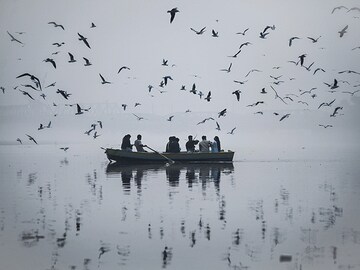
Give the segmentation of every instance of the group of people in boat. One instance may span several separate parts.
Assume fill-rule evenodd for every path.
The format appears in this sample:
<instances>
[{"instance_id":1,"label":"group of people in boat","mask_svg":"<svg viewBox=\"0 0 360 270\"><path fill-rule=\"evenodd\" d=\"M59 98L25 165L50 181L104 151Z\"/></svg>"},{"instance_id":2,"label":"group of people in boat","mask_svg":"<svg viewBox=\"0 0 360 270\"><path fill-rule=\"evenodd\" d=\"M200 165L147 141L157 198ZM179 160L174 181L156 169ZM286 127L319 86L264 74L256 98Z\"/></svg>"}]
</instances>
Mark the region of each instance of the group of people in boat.
<instances>
[{"instance_id":1,"label":"group of people in boat","mask_svg":"<svg viewBox=\"0 0 360 270\"><path fill-rule=\"evenodd\" d=\"M204 134L201 141L194 139L192 135L188 135L188 140L185 145L185 147L187 152L222 152L220 141L218 136L214 137L213 141L209 141ZM147 148L152 149L146 145L142 144L142 135L138 133L136 141L132 144L130 139L132 135L128 134L123 137L121 149L125 151L132 151L133 146L135 146L137 152L148 152L143 148ZM168 141L166 145L166 149L165 152L174 153L181 152L181 148L179 143L180 139L175 136L170 136ZM195 148L198 144L198 149Z\"/></svg>"}]
</instances>

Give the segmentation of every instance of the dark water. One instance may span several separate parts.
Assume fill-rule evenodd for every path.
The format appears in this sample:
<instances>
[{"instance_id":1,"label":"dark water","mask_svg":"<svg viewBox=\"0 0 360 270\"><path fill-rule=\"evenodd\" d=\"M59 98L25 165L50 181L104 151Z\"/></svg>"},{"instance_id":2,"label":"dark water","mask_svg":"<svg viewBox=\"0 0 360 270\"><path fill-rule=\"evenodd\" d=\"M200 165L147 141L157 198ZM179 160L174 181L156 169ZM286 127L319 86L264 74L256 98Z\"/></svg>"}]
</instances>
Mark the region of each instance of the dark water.
<instances>
[{"instance_id":1,"label":"dark water","mask_svg":"<svg viewBox=\"0 0 360 270\"><path fill-rule=\"evenodd\" d=\"M236 162L232 164L214 165L192 165L176 164L169 166L109 166L102 151L92 150L87 146L71 146L67 153L54 146L1 146L0 217L0 269L203 269L360 269L360 170L358 161L305 160Z\"/></svg>"}]
</instances>

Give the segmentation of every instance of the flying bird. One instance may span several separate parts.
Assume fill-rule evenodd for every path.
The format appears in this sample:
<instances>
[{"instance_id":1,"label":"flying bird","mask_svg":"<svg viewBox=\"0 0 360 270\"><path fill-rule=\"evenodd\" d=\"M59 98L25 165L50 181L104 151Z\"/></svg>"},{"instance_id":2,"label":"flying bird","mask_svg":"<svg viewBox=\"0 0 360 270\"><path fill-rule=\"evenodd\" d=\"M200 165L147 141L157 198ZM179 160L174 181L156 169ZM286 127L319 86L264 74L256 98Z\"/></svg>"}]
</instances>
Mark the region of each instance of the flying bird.
<instances>
[{"instance_id":1,"label":"flying bird","mask_svg":"<svg viewBox=\"0 0 360 270\"><path fill-rule=\"evenodd\" d=\"M72 55L69 51L68 54L70 58L71 59L67 62L72 63L76 62L76 60L74 58L73 53Z\"/></svg>"},{"instance_id":2,"label":"flying bird","mask_svg":"<svg viewBox=\"0 0 360 270\"><path fill-rule=\"evenodd\" d=\"M298 57L300 59L299 62L300 60L300 65L303 66L304 60L306 56L306 54L303 54Z\"/></svg>"},{"instance_id":3,"label":"flying bird","mask_svg":"<svg viewBox=\"0 0 360 270\"><path fill-rule=\"evenodd\" d=\"M213 28L212 30L212 37L219 37L218 32L216 32Z\"/></svg>"},{"instance_id":4,"label":"flying bird","mask_svg":"<svg viewBox=\"0 0 360 270\"><path fill-rule=\"evenodd\" d=\"M145 118L141 117L140 117L133 113L133 115L138 119L136 120L140 120L139 121Z\"/></svg>"},{"instance_id":5,"label":"flying bird","mask_svg":"<svg viewBox=\"0 0 360 270\"><path fill-rule=\"evenodd\" d=\"M91 48L88 42L86 37L85 37L79 33L77 33L79 37L79 40L84 42L84 43L87 47L91 49Z\"/></svg>"},{"instance_id":6,"label":"flying bird","mask_svg":"<svg viewBox=\"0 0 360 270\"><path fill-rule=\"evenodd\" d=\"M218 118L220 118L222 116L226 116L227 110L228 109L224 109L218 113Z\"/></svg>"},{"instance_id":7,"label":"flying bird","mask_svg":"<svg viewBox=\"0 0 360 270\"><path fill-rule=\"evenodd\" d=\"M18 90L24 94L22 95L25 95L32 99L33 100L35 99L27 92L22 90Z\"/></svg>"},{"instance_id":8,"label":"flying bird","mask_svg":"<svg viewBox=\"0 0 360 270\"><path fill-rule=\"evenodd\" d=\"M338 6L334 8L333 7L332 14L337 10L345 9L348 10L348 8L344 6Z\"/></svg>"},{"instance_id":9,"label":"flying bird","mask_svg":"<svg viewBox=\"0 0 360 270\"><path fill-rule=\"evenodd\" d=\"M248 28L246 28L243 32L239 32L235 33L238 34L245 35L248 30L250 29Z\"/></svg>"},{"instance_id":10,"label":"flying bird","mask_svg":"<svg viewBox=\"0 0 360 270\"><path fill-rule=\"evenodd\" d=\"M33 143L38 144L36 140L31 136L27 134L26 135L28 136L29 140L35 142Z\"/></svg>"},{"instance_id":11,"label":"flying bird","mask_svg":"<svg viewBox=\"0 0 360 270\"><path fill-rule=\"evenodd\" d=\"M167 121L172 121L172 120L174 116L173 114L171 117L170 115L167 119Z\"/></svg>"},{"instance_id":12,"label":"flying bird","mask_svg":"<svg viewBox=\"0 0 360 270\"><path fill-rule=\"evenodd\" d=\"M324 102L319 105L318 109L319 109L323 106L329 106L329 107L334 103L336 99L335 99L330 102Z\"/></svg>"},{"instance_id":13,"label":"flying bird","mask_svg":"<svg viewBox=\"0 0 360 270\"><path fill-rule=\"evenodd\" d=\"M209 91L206 98L204 99L207 100L209 102L211 99L211 91Z\"/></svg>"},{"instance_id":14,"label":"flying bird","mask_svg":"<svg viewBox=\"0 0 360 270\"><path fill-rule=\"evenodd\" d=\"M121 71L125 69L130 70L130 68L126 66L122 66L118 71L117 73L119 74Z\"/></svg>"},{"instance_id":15,"label":"flying bird","mask_svg":"<svg viewBox=\"0 0 360 270\"><path fill-rule=\"evenodd\" d=\"M253 69L249 71L245 76L246 77L247 77L251 74L249 73L257 72L261 72L261 71L257 69Z\"/></svg>"},{"instance_id":16,"label":"flying bird","mask_svg":"<svg viewBox=\"0 0 360 270\"><path fill-rule=\"evenodd\" d=\"M67 101L68 99L68 97L72 94L68 93L66 92L68 91L57 89L56 93L58 93L62 95Z\"/></svg>"},{"instance_id":17,"label":"flying bird","mask_svg":"<svg viewBox=\"0 0 360 270\"><path fill-rule=\"evenodd\" d=\"M330 116L331 117L335 117L335 116L338 112L338 111L343 109L343 107L339 107L341 106L337 107L336 107L334 111Z\"/></svg>"},{"instance_id":18,"label":"flying bird","mask_svg":"<svg viewBox=\"0 0 360 270\"><path fill-rule=\"evenodd\" d=\"M99 75L102 81L101 84L111 84L111 82L105 80L103 76L99 73Z\"/></svg>"},{"instance_id":19,"label":"flying bird","mask_svg":"<svg viewBox=\"0 0 360 270\"><path fill-rule=\"evenodd\" d=\"M234 94L236 97L238 102L239 100L240 102L240 95L241 91L240 90L236 90L233 92L231 93Z\"/></svg>"},{"instance_id":20,"label":"flying bird","mask_svg":"<svg viewBox=\"0 0 360 270\"><path fill-rule=\"evenodd\" d=\"M217 125L216 130L220 131L221 129L219 124L216 120L216 127Z\"/></svg>"},{"instance_id":21,"label":"flying bird","mask_svg":"<svg viewBox=\"0 0 360 270\"><path fill-rule=\"evenodd\" d=\"M197 123L197 125L205 123L205 122L210 120L214 120L215 119L211 117L207 117L209 118L206 118L201 121Z\"/></svg>"},{"instance_id":22,"label":"flying bird","mask_svg":"<svg viewBox=\"0 0 360 270\"><path fill-rule=\"evenodd\" d=\"M83 57L83 58L85 62L84 66L89 66L93 64L87 59L88 58Z\"/></svg>"},{"instance_id":23,"label":"flying bird","mask_svg":"<svg viewBox=\"0 0 360 270\"><path fill-rule=\"evenodd\" d=\"M17 138L16 141L18 141L21 145L22 143L22 142L20 138Z\"/></svg>"},{"instance_id":24,"label":"flying bird","mask_svg":"<svg viewBox=\"0 0 360 270\"><path fill-rule=\"evenodd\" d=\"M312 43L314 43L318 42L318 40L319 40L321 36L317 37L319 38L308 37L306 37L312 41Z\"/></svg>"},{"instance_id":25,"label":"flying bird","mask_svg":"<svg viewBox=\"0 0 360 270\"><path fill-rule=\"evenodd\" d=\"M289 117L290 115L290 113L286 114L285 115L281 117L279 121L281 121Z\"/></svg>"},{"instance_id":26,"label":"flying bird","mask_svg":"<svg viewBox=\"0 0 360 270\"><path fill-rule=\"evenodd\" d=\"M227 132L227 134L233 135L236 128L235 126L230 132Z\"/></svg>"},{"instance_id":27,"label":"flying bird","mask_svg":"<svg viewBox=\"0 0 360 270\"><path fill-rule=\"evenodd\" d=\"M342 30L338 31L338 32L340 36L340 38L343 37L344 34L348 32L346 30L348 29L348 25L346 25Z\"/></svg>"},{"instance_id":28,"label":"flying bird","mask_svg":"<svg viewBox=\"0 0 360 270\"><path fill-rule=\"evenodd\" d=\"M329 89L335 89L339 87L338 84L338 82L335 78L333 84L329 84L324 82L324 84L325 84L329 87L331 88Z\"/></svg>"},{"instance_id":29,"label":"flying bird","mask_svg":"<svg viewBox=\"0 0 360 270\"><path fill-rule=\"evenodd\" d=\"M287 104L283 99L283 98L279 96L276 90L271 86L270 86L275 93L275 99L278 98L284 103Z\"/></svg>"},{"instance_id":30,"label":"flying bird","mask_svg":"<svg viewBox=\"0 0 360 270\"><path fill-rule=\"evenodd\" d=\"M64 42L58 43L60 42L56 42L51 44L58 47L60 47L65 44Z\"/></svg>"},{"instance_id":31,"label":"flying bird","mask_svg":"<svg viewBox=\"0 0 360 270\"><path fill-rule=\"evenodd\" d=\"M79 104L75 104L77 105L77 112L74 114L77 115L83 114L82 110Z\"/></svg>"},{"instance_id":32,"label":"flying bird","mask_svg":"<svg viewBox=\"0 0 360 270\"><path fill-rule=\"evenodd\" d=\"M177 12L178 12L180 11L176 8L178 7L174 8L171 8L173 9L167 11L167 13L170 13L170 23L172 23L174 19Z\"/></svg>"},{"instance_id":33,"label":"flying bird","mask_svg":"<svg viewBox=\"0 0 360 270\"><path fill-rule=\"evenodd\" d=\"M25 76L29 76L32 82L33 81L38 89L39 87L41 91L41 84L39 79L33 75L32 75L28 73L23 73L25 74L22 74L16 77L16 78L20 78Z\"/></svg>"},{"instance_id":34,"label":"flying bird","mask_svg":"<svg viewBox=\"0 0 360 270\"><path fill-rule=\"evenodd\" d=\"M167 85L168 81L169 80L173 80L171 76L165 76L163 77L164 81L164 84Z\"/></svg>"},{"instance_id":35,"label":"flying bird","mask_svg":"<svg viewBox=\"0 0 360 270\"><path fill-rule=\"evenodd\" d=\"M196 33L198 35L202 35L205 31L206 27L203 27L202 29L198 31L192 28L189 28Z\"/></svg>"},{"instance_id":36,"label":"flying bird","mask_svg":"<svg viewBox=\"0 0 360 270\"><path fill-rule=\"evenodd\" d=\"M318 71L326 72L325 71L323 68L316 68L313 73L314 76Z\"/></svg>"},{"instance_id":37,"label":"flying bird","mask_svg":"<svg viewBox=\"0 0 360 270\"><path fill-rule=\"evenodd\" d=\"M267 94L266 90L264 89L266 88L262 88L261 92L259 93L263 94Z\"/></svg>"},{"instance_id":38,"label":"flying bird","mask_svg":"<svg viewBox=\"0 0 360 270\"><path fill-rule=\"evenodd\" d=\"M333 126L328 124L328 125L319 124L319 126L320 126L326 129L326 128L333 127Z\"/></svg>"},{"instance_id":39,"label":"flying bird","mask_svg":"<svg viewBox=\"0 0 360 270\"><path fill-rule=\"evenodd\" d=\"M47 58L46 59L42 61L47 62L48 62L52 64L55 69L56 69L56 64L54 60L55 59Z\"/></svg>"},{"instance_id":40,"label":"flying bird","mask_svg":"<svg viewBox=\"0 0 360 270\"><path fill-rule=\"evenodd\" d=\"M360 90L356 90L352 92L348 91L344 91L341 93L346 93L352 95L350 96L354 96L354 94L360 91Z\"/></svg>"},{"instance_id":41,"label":"flying bird","mask_svg":"<svg viewBox=\"0 0 360 270\"><path fill-rule=\"evenodd\" d=\"M301 39L299 37L293 36L295 37L291 37L289 40L289 47L291 47L292 46L292 42L296 39Z\"/></svg>"},{"instance_id":42,"label":"flying bird","mask_svg":"<svg viewBox=\"0 0 360 270\"><path fill-rule=\"evenodd\" d=\"M96 26L92 21L90 28L95 28Z\"/></svg>"},{"instance_id":43,"label":"flying bird","mask_svg":"<svg viewBox=\"0 0 360 270\"><path fill-rule=\"evenodd\" d=\"M19 43L23 45L24 45L24 43L17 39L10 33L7 31L8 35L11 37L11 41L14 41Z\"/></svg>"},{"instance_id":44,"label":"flying bird","mask_svg":"<svg viewBox=\"0 0 360 270\"><path fill-rule=\"evenodd\" d=\"M65 30L63 25L59 24L56 24L58 23L51 21L53 22L48 22L48 24L51 24L55 26L53 27L59 27L63 29L64 30Z\"/></svg>"},{"instance_id":45,"label":"flying bird","mask_svg":"<svg viewBox=\"0 0 360 270\"><path fill-rule=\"evenodd\" d=\"M62 148L59 148L65 152L70 148L68 147L61 147Z\"/></svg>"},{"instance_id":46,"label":"flying bird","mask_svg":"<svg viewBox=\"0 0 360 270\"><path fill-rule=\"evenodd\" d=\"M248 107L252 107L256 106L260 104L264 104L264 101L258 101L252 104L246 106Z\"/></svg>"}]
</instances>

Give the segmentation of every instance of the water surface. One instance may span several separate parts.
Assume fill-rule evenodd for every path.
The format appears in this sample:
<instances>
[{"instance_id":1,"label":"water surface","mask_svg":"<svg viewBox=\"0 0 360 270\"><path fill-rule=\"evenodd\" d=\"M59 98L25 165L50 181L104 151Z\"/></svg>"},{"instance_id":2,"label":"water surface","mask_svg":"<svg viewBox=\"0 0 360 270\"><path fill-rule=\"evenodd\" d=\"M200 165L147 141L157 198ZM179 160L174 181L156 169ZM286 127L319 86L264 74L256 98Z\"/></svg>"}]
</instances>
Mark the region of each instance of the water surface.
<instances>
[{"instance_id":1,"label":"water surface","mask_svg":"<svg viewBox=\"0 0 360 270\"><path fill-rule=\"evenodd\" d=\"M1 146L0 217L0 269L221 269L360 269L359 251L360 247L360 170L358 161L327 160L247 161L218 165L189 165L183 164L165 165L119 166L109 165L102 150L94 150L86 146L71 146L66 153L57 146L34 146Z\"/></svg>"}]
</instances>

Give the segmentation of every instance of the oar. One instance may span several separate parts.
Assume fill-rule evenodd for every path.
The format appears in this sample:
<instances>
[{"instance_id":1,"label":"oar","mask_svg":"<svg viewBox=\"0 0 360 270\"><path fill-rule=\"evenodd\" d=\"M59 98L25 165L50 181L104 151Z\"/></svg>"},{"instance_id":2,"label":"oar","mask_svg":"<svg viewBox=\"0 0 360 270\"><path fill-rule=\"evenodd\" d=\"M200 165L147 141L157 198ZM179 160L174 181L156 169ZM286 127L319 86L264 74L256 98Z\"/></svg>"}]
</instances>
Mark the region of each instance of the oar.
<instances>
[{"instance_id":1,"label":"oar","mask_svg":"<svg viewBox=\"0 0 360 270\"><path fill-rule=\"evenodd\" d=\"M148 146L143 146L148 148L149 148L149 149L158 154L166 159L171 163L169 164L174 164L175 162L175 161L167 157L159 152Z\"/></svg>"}]
</instances>

